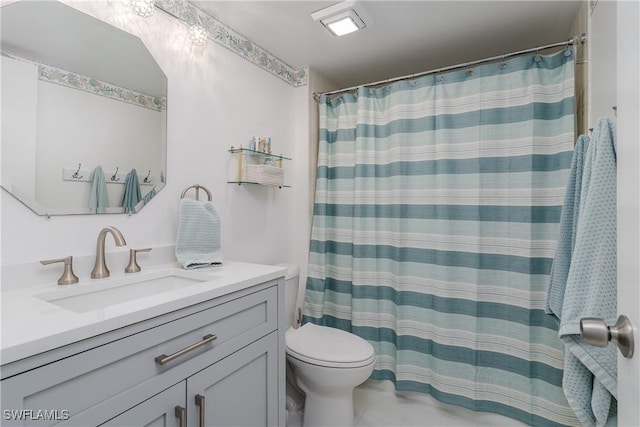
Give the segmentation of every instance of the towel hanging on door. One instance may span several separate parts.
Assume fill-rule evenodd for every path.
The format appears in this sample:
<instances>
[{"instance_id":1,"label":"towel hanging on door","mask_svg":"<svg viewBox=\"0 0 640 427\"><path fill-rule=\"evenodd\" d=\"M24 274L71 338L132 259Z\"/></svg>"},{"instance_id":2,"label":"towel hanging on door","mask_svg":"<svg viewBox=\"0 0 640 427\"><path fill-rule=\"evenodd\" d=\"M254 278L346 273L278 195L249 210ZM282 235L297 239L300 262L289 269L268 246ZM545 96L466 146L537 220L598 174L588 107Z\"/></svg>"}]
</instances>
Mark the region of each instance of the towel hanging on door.
<instances>
[{"instance_id":1,"label":"towel hanging on door","mask_svg":"<svg viewBox=\"0 0 640 427\"><path fill-rule=\"evenodd\" d=\"M617 283L616 134L615 122L610 119L599 119L586 150L579 192L575 197L580 201L576 212L571 213L576 222L573 226L574 234L561 230L561 238L573 238L572 242L564 240L559 242L552 272L548 306L560 319L559 335L565 346L565 364L563 378L563 389L570 405L584 426L603 426L612 422L617 409L617 359L616 348L612 345L602 348L585 344L580 337L580 318L585 317L602 317L608 325L615 323L617 315ZM569 263L565 287L556 281L562 274L561 267ZM568 245L573 248L570 259L564 257ZM565 206L568 211L573 208ZM560 311L559 299L562 303Z\"/></svg>"}]
</instances>

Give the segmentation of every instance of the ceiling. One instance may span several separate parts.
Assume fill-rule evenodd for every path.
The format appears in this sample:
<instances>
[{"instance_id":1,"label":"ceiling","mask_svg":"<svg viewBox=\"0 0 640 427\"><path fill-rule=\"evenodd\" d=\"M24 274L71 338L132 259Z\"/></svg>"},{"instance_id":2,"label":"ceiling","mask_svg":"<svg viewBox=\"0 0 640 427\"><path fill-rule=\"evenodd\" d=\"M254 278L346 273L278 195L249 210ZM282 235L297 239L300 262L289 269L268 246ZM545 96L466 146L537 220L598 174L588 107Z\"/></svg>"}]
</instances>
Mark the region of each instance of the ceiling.
<instances>
[{"instance_id":1,"label":"ceiling","mask_svg":"<svg viewBox=\"0 0 640 427\"><path fill-rule=\"evenodd\" d=\"M333 83L337 89L453 65L569 39L572 35L570 31L582 2L565 0L545 1L534 0L488 1L477 0L467 1L360 1L375 22L363 30L339 38L333 36L318 22L312 21L311 13L336 3L335 1L238 1L199 0L191 2L236 31L259 45L294 68L310 67Z\"/></svg>"}]
</instances>

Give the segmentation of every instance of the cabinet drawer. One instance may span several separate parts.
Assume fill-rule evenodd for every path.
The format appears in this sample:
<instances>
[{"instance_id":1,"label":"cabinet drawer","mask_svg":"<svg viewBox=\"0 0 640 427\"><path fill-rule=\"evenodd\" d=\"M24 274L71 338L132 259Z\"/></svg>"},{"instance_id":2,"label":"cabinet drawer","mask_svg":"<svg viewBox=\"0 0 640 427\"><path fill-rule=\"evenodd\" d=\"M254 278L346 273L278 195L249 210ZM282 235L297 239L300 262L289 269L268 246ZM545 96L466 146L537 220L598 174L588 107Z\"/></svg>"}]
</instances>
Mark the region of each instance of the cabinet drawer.
<instances>
[{"instance_id":1,"label":"cabinet drawer","mask_svg":"<svg viewBox=\"0 0 640 427\"><path fill-rule=\"evenodd\" d=\"M102 419L106 420L131 406L131 402L139 401L152 394L154 390L165 389L265 335L277 329L277 287L271 287L228 302L176 319L160 325L7 379L2 381L2 409L67 410L72 418L62 425L95 425ZM171 355L202 341L203 337L210 334L216 335L216 340L200 346L161 366L155 359L161 355ZM91 419L83 419L83 412L91 415Z\"/></svg>"}]
</instances>

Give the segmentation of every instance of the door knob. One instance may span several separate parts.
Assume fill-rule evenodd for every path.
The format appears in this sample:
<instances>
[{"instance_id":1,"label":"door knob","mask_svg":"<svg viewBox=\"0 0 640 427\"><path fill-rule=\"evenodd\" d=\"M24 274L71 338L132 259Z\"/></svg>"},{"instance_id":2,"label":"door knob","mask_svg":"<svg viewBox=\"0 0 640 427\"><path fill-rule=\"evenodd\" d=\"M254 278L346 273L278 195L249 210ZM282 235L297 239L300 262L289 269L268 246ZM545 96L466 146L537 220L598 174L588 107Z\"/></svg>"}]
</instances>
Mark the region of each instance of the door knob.
<instances>
[{"instance_id":1,"label":"door knob","mask_svg":"<svg viewBox=\"0 0 640 427\"><path fill-rule=\"evenodd\" d=\"M606 347L609 341L615 343L625 358L632 358L634 351L633 327L629 319L625 315L620 315L617 320L616 324L612 326L607 326L602 318L585 317L580 320L580 328L582 340L589 344L600 347Z\"/></svg>"}]
</instances>

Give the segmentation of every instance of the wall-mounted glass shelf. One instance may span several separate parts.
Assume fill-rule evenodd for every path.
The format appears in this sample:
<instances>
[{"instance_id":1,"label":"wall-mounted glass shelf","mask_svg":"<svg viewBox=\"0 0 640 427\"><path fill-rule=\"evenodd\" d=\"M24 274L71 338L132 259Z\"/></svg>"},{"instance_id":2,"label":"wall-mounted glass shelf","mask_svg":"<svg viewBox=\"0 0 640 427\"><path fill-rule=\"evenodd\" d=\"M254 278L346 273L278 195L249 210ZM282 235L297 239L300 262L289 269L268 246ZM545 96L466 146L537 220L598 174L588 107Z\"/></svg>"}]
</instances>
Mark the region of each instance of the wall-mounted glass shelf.
<instances>
[{"instance_id":1,"label":"wall-mounted glass shelf","mask_svg":"<svg viewBox=\"0 0 640 427\"><path fill-rule=\"evenodd\" d=\"M247 184L251 185L272 186L276 186L280 188L292 188L290 187L292 186L288 185L268 184L256 182L246 181L227 181L227 183L232 184L236 184L240 185Z\"/></svg>"},{"instance_id":2,"label":"wall-mounted glass shelf","mask_svg":"<svg viewBox=\"0 0 640 427\"><path fill-rule=\"evenodd\" d=\"M277 160L290 160L292 159L284 156L268 153L249 149L247 148L236 148L232 147L228 150L230 153L239 154L245 153L251 155L262 156L276 159Z\"/></svg>"},{"instance_id":3,"label":"wall-mounted glass shelf","mask_svg":"<svg viewBox=\"0 0 640 427\"><path fill-rule=\"evenodd\" d=\"M283 185L284 177L283 160L292 160L290 158L283 156L245 148L235 148L233 146L227 151L238 156L237 179L226 183L239 185L246 184L285 188L290 188L290 185ZM247 163L244 158L247 155Z\"/></svg>"}]
</instances>

